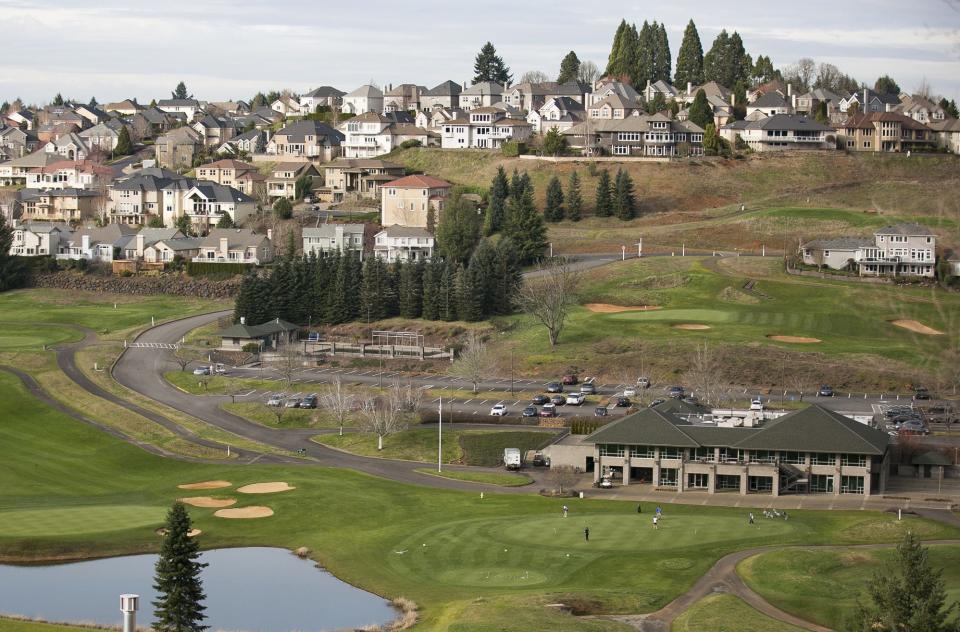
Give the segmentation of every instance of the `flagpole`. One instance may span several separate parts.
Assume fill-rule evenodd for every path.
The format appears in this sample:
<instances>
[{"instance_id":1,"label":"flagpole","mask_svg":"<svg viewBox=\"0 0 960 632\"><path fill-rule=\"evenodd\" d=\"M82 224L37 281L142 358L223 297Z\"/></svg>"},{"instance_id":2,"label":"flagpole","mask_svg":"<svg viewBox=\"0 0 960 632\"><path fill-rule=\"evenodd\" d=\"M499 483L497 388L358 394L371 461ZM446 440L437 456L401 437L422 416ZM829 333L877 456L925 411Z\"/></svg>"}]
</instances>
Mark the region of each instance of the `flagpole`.
<instances>
[{"instance_id":1,"label":"flagpole","mask_svg":"<svg viewBox=\"0 0 960 632\"><path fill-rule=\"evenodd\" d=\"M438 436L438 472L442 472L442 395L439 399L439 413Z\"/></svg>"}]
</instances>

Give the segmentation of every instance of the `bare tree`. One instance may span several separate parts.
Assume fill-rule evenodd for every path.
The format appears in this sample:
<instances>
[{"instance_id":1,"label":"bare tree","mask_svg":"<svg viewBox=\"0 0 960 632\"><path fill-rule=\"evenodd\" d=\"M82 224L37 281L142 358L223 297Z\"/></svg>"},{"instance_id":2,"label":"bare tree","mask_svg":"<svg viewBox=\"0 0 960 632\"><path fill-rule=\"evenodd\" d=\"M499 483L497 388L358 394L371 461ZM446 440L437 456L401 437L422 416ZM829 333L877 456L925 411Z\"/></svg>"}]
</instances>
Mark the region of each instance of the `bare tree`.
<instances>
[{"instance_id":1,"label":"bare tree","mask_svg":"<svg viewBox=\"0 0 960 632\"><path fill-rule=\"evenodd\" d=\"M490 350L476 332L471 332L466 345L448 371L448 376L469 380L472 384L474 393L478 392L479 383L483 378L491 375L497 369L497 362L495 354Z\"/></svg>"},{"instance_id":2,"label":"bare tree","mask_svg":"<svg viewBox=\"0 0 960 632\"><path fill-rule=\"evenodd\" d=\"M186 371L187 366L194 361L203 359L204 356L201 350L193 347L184 347L182 346L173 353L173 358L181 368L181 371Z\"/></svg>"},{"instance_id":3,"label":"bare tree","mask_svg":"<svg viewBox=\"0 0 960 632\"><path fill-rule=\"evenodd\" d=\"M402 402L399 401L397 389L387 389L386 394L366 399L361 410L361 426L364 430L376 434L378 439L378 450L383 450L383 441L385 437L407 428L407 415L400 409Z\"/></svg>"},{"instance_id":4,"label":"bare tree","mask_svg":"<svg viewBox=\"0 0 960 632\"><path fill-rule=\"evenodd\" d=\"M701 345L697 345L694 354L692 365L685 374L685 379L698 395L699 399L708 404L715 404L721 399L724 388L721 377L722 364L717 354L705 342Z\"/></svg>"},{"instance_id":5,"label":"bare tree","mask_svg":"<svg viewBox=\"0 0 960 632\"><path fill-rule=\"evenodd\" d=\"M273 365L282 378L285 389L290 389L293 383L295 374L301 368L302 362L302 355L297 345L293 343L285 343L278 346Z\"/></svg>"},{"instance_id":6,"label":"bare tree","mask_svg":"<svg viewBox=\"0 0 960 632\"><path fill-rule=\"evenodd\" d=\"M795 82L799 84L798 88L805 92L809 90L811 82L817 70L817 66L813 59L807 58L801 58L796 63L789 66L784 70L784 81L790 83Z\"/></svg>"},{"instance_id":7,"label":"bare tree","mask_svg":"<svg viewBox=\"0 0 960 632\"><path fill-rule=\"evenodd\" d=\"M285 402L281 401L279 405L275 406L268 406L265 402L263 405L264 411L272 415L276 420L277 425L280 425L288 409L285 407Z\"/></svg>"},{"instance_id":8,"label":"bare tree","mask_svg":"<svg viewBox=\"0 0 960 632\"><path fill-rule=\"evenodd\" d=\"M339 435L343 435L344 422L348 415L352 407L354 399L353 395L347 392L342 383L340 376L338 374L332 382L323 389L320 397L323 407L333 415L337 421L339 426Z\"/></svg>"},{"instance_id":9,"label":"bare tree","mask_svg":"<svg viewBox=\"0 0 960 632\"><path fill-rule=\"evenodd\" d=\"M530 315L547 328L551 347L555 346L563 329L570 306L575 303L576 293L582 282L581 274L564 261L544 264L527 278L519 290L515 300L519 309Z\"/></svg>"},{"instance_id":10,"label":"bare tree","mask_svg":"<svg viewBox=\"0 0 960 632\"><path fill-rule=\"evenodd\" d=\"M545 72L537 70L532 70L524 73L520 78L519 83L545 83L551 80L549 76Z\"/></svg>"},{"instance_id":11,"label":"bare tree","mask_svg":"<svg viewBox=\"0 0 960 632\"><path fill-rule=\"evenodd\" d=\"M390 389L394 391L398 407L403 413L411 414L415 414L419 411L422 402L423 390L415 386L410 382L406 382L394 381Z\"/></svg>"},{"instance_id":12,"label":"bare tree","mask_svg":"<svg viewBox=\"0 0 960 632\"><path fill-rule=\"evenodd\" d=\"M579 474L573 466L565 465L561 465L550 468L547 479L554 489L563 494L565 489L570 489L579 479Z\"/></svg>"},{"instance_id":13,"label":"bare tree","mask_svg":"<svg viewBox=\"0 0 960 632\"><path fill-rule=\"evenodd\" d=\"M836 65L828 63L820 63L817 69L816 78L814 82L814 87L831 90L835 90L838 82L842 75L842 73Z\"/></svg>"},{"instance_id":14,"label":"bare tree","mask_svg":"<svg viewBox=\"0 0 960 632\"><path fill-rule=\"evenodd\" d=\"M580 66L578 72L578 80L582 83L589 85L592 87L599 75L599 70L597 66L594 62L587 60L589 61L583 61Z\"/></svg>"},{"instance_id":15,"label":"bare tree","mask_svg":"<svg viewBox=\"0 0 960 632\"><path fill-rule=\"evenodd\" d=\"M265 182L254 182L252 189L252 193L251 197L255 200L260 207L265 210L270 208L270 196Z\"/></svg>"},{"instance_id":16,"label":"bare tree","mask_svg":"<svg viewBox=\"0 0 960 632\"><path fill-rule=\"evenodd\" d=\"M925 99L929 99L932 91L931 85L925 76L921 78L916 90L916 94Z\"/></svg>"}]
</instances>

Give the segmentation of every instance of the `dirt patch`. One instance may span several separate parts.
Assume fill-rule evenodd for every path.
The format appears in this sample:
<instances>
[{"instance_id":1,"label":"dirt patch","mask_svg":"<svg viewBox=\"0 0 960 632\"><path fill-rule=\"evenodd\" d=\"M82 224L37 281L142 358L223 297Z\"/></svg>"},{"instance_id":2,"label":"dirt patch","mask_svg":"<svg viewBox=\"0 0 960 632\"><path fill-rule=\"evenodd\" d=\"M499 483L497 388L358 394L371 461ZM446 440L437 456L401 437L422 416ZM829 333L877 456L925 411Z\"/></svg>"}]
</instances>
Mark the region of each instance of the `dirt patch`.
<instances>
[{"instance_id":1,"label":"dirt patch","mask_svg":"<svg viewBox=\"0 0 960 632\"><path fill-rule=\"evenodd\" d=\"M822 340L816 338L808 337L784 335L769 335L766 337L774 341L799 344L813 344L822 342Z\"/></svg>"},{"instance_id":2,"label":"dirt patch","mask_svg":"<svg viewBox=\"0 0 960 632\"><path fill-rule=\"evenodd\" d=\"M662 306L623 306L601 303L589 303L584 305L585 308L592 312L599 313L616 313L636 311L650 311L662 309Z\"/></svg>"},{"instance_id":3,"label":"dirt patch","mask_svg":"<svg viewBox=\"0 0 960 632\"><path fill-rule=\"evenodd\" d=\"M920 321L905 319L899 319L897 320L888 321L893 325L917 333L925 335L944 335L944 332L934 329L919 322Z\"/></svg>"},{"instance_id":4,"label":"dirt patch","mask_svg":"<svg viewBox=\"0 0 960 632\"><path fill-rule=\"evenodd\" d=\"M237 492L247 494L252 494L275 493L297 489L285 482L267 482L265 483L257 483L243 486L237 489Z\"/></svg>"},{"instance_id":5,"label":"dirt patch","mask_svg":"<svg viewBox=\"0 0 960 632\"><path fill-rule=\"evenodd\" d=\"M273 510L268 507L262 506L250 506L241 508L221 509L216 511L214 515L221 518L232 519L250 519L270 517L274 514Z\"/></svg>"},{"instance_id":6,"label":"dirt patch","mask_svg":"<svg viewBox=\"0 0 960 632\"><path fill-rule=\"evenodd\" d=\"M198 529L192 529L187 533L188 537L195 537L201 534L203 532ZM155 531L158 536L165 536L169 531L165 528L159 528Z\"/></svg>"},{"instance_id":7,"label":"dirt patch","mask_svg":"<svg viewBox=\"0 0 960 632\"><path fill-rule=\"evenodd\" d=\"M179 489L194 490L218 489L221 488L229 487L233 484L228 481L220 480L208 481L195 483L178 485Z\"/></svg>"},{"instance_id":8,"label":"dirt patch","mask_svg":"<svg viewBox=\"0 0 960 632\"><path fill-rule=\"evenodd\" d=\"M673 324L671 328L682 330L709 330L713 328L708 325L703 324L687 323Z\"/></svg>"},{"instance_id":9,"label":"dirt patch","mask_svg":"<svg viewBox=\"0 0 960 632\"><path fill-rule=\"evenodd\" d=\"M236 499L218 499L210 497L189 497L185 498L180 498L179 501L185 504L196 507L207 508L219 508L232 506L237 502Z\"/></svg>"}]
</instances>

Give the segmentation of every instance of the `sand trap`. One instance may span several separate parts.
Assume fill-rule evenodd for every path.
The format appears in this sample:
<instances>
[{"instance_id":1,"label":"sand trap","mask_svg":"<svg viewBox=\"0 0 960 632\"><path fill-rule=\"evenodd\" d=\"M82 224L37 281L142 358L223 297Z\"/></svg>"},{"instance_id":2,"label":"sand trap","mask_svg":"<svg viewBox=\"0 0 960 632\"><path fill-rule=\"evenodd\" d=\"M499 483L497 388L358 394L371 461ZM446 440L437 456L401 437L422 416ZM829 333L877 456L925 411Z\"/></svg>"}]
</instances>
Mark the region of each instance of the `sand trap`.
<instances>
[{"instance_id":1,"label":"sand trap","mask_svg":"<svg viewBox=\"0 0 960 632\"><path fill-rule=\"evenodd\" d=\"M203 532L198 529L192 529L187 533L188 537L195 537L201 534ZM156 530L157 535L164 536L168 533L166 528L160 528Z\"/></svg>"},{"instance_id":2,"label":"sand trap","mask_svg":"<svg viewBox=\"0 0 960 632\"><path fill-rule=\"evenodd\" d=\"M895 326L900 327L916 333L927 335L944 335L944 332L934 329L915 320L901 319L891 321L889 322Z\"/></svg>"},{"instance_id":3,"label":"sand trap","mask_svg":"<svg viewBox=\"0 0 960 632\"><path fill-rule=\"evenodd\" d=\"M178 485L178 489L197 490L216 489L229 487L233 484L228 481L220 480L208 481L195 483Z\"/></svg>"},{"instance_id":4,"label":"sand trap","mask_svg":"<svg viewBox=\"0 0 960 632\"><path fill-rule=\"evenodd\" d=\"M265 483L260 483L243 486L237 489L237 493L254 494L273 493L287 491L296 489L285 482L267 482Z\"/></svg>"},{"instance_id":5,"label":"sand trap","mask_svg":"<svg viewBox=\"0 0 960 632\"><path fill-rule=\"evenodd\" d=\"M823 342L818 338L783 335L768 335L767 337L772 340L781 342L801 344L810 344Z\"/></svg>"},{"instance_id":6,"label":"sand trap","mask_svg":"<svg viewBox=\"0 0 960 632\"><path fill-rule=\"evenodd\" d=\"M261 506L250 506L239 508L223 509L217 510L214 514L215 516L228 519L246 519L263 518L271 516L275 513L269 507Z\"/></svg>"},{"instance_id":7,"label":"sand trap","mask_svg":"<svg viewBox=\"0 0 960 632\"><path fill-rule=\"evenodd\" d=\"M672 328L683 330L709 330L713 328L708 325L691 323L672 324Z\"/></svg>"},{"instance_id":8,"label":"sand trap","mask_svg":"<svg viewBox=\"0 0 960 632\"><path fill-rule=\"evenodd\" d=\"M635 311L649 311L661 309L661 306L622 306L600 303L590 303L583 306L590 311L597 313L615 313Z\"/></svg>"},{"instance_id":9,"label":"sand trap","mask_svg":"<svg viewBox=\"0 0 960 632\"><path fill-rule=\"evenodd\" d=\"M185 498L180 498L179 501L185 504L196 507L207 508L219 508L232 506L237 502L236 499L218 499L210 497L189 497Z\"/></svg>"}]
</instances>

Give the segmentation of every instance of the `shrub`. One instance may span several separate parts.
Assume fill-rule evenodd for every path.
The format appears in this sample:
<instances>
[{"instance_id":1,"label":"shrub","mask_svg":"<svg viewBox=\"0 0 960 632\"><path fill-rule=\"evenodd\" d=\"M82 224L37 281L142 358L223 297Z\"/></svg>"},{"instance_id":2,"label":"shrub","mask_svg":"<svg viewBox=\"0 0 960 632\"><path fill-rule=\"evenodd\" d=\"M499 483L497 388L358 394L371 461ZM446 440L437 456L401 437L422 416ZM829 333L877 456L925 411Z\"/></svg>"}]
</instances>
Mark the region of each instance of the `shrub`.
<instances>
[{"instance_id":1,"label":"shrub","mask_svg":"<svg viewBox=\"0 0 960 632\"><path fill-rule=\"evenodd\" d=\"M503 143L501 147L502 154L506 157L516 157L522 154L527 154L527 148L526 144L511 140Z\"/></svg>"},{"instance_id":2,"label":"shrub","mask_svg":"<svg viewBox=\"0 0 960 632\"><path fill-rule=\"evenodd\" d=\"M245 273L253 267L252 264L236 263L196 262L189 261L185 263L186 272L190 276L227 277Z\"/></svg>"},{"instance_id":3,"label":"shrub","mask_svg":"<svg viewBox=\"0 0 960 632\"><path fill-rule=\"evenodd\" d=\"M421 147L422 145L421 141L414 139L410 139L402 142L399 146L402 149L408 149L412 148Z\"/></svg>"}]
</instances>

